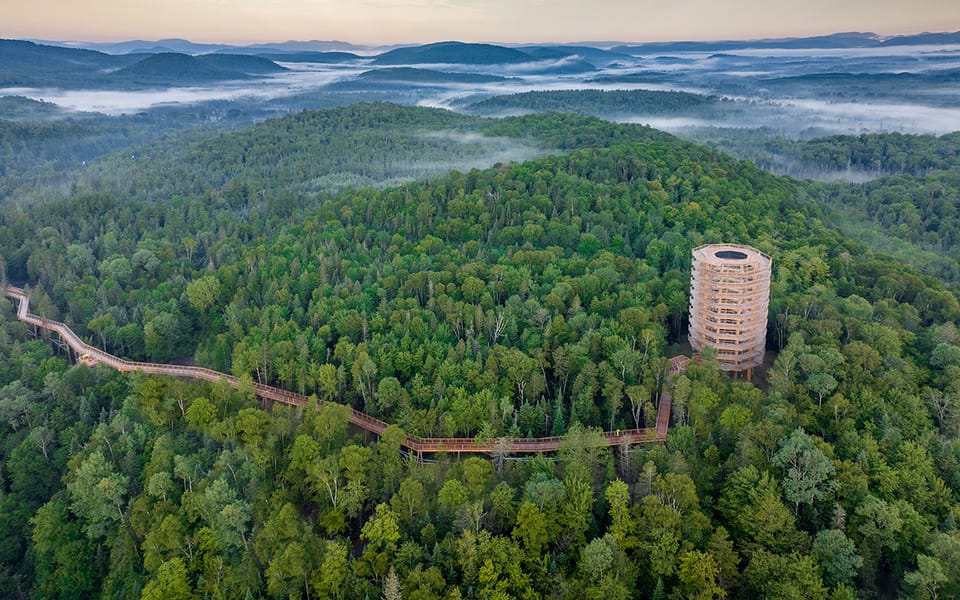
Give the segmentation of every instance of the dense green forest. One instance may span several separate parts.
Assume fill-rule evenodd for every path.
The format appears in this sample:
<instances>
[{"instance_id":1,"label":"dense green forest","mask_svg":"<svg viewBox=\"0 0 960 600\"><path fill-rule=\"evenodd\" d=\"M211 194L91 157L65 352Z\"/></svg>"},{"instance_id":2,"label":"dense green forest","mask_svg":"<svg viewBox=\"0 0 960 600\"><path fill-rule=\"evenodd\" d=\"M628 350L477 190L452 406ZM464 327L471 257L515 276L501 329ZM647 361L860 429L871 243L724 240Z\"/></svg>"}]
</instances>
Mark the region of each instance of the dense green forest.
<instances>
[{"instance_id":1,"label":"dense green forest","mask_svg":"<svg viewBox=\"0 0 960 600\"><path fill-rule=\"evenodd\" d=\"M439 174L472 162L531 157L541 150L511 140L472 135L480 125L479 120L453 113L380 104L360 104L327 111L305 111L262 123L240 132L225 132L197 141L175 139L158 143L133 156L121 152L82 173L81 183L95 189L108 189L132 198L162 199L175 195L196 195L211 192L254 194L278 181L290 192L300 194L387 183ZM277 189L264 190L274 195Z\"/></svg>"},{"instance_id":2,"label":"dense green forest","mask_svg":"<svg viewBox=\"0 0 960 600\"><path fill-rule=\"evenodd\" d=\"M870 178L898 175L921 176L938 171L960 168L960 134L953 133L940 136L887 133L819 137L789 138L769 129L733 129L706 133L705 141L714 146L734 151L738 156L752 161L768 170L781 171L799 177L809 176L815 178L817 174L847 172Z\"/></svg>"},{"instance_id":3,"label":"dense green forest","mask_svg":"<svg viewBox=\"0 0 960 600\"><path fill-rule=\"evenodd\" d=\"M125 168L124 176L148 188L161 184L169 196L85 186L44 204L0 206L0 279L32 288L34 312L66 321L89 341L130 359L187 360L323 399L319 410L263 405L245 390L72 366L43 338L33 340L7 300L0 300L0 586L15 598L717 598L951 597L960 594L960 306L955 290L837 231L820 185L771 175L744 161L641 127L552 114L483 123L481 132L565 151L560 155L460 172L388 189L349 189L337 194L304 190L301 170L260 144L290 143L289 156L307 155L312 124L344 112L300 114L217 140L222 144L193 148L189 181L146 160ZM768 332L769 364L753 383L721 373L709 353L676 380L666 381L666 357L683 351L691 248L720 241L750 244L772 255L775 267ZM404 432L475 437L564 435L564 451L533 459L439 456L422 465L400 453ZM667 385L673 391L673 424L666 444L601 450L590 446L598 431L648 424ZM430 116L454 132L461 116L369 105L352 108L356 122L368 117L371 146ZM375 440L347 427L345 404L396 423ZM237 159L248 163L255 194L225 184Z\"/></svg>"},{"instance_id":4,"label":"dense green forest","mask_svg":"<svg viewBox=\"0 0 960 600\"><path fill-rule=\"evenodd\" d=\"M821 204L833 215L844 232L904 261L915 265L926 273L938 277L956 288L960 282L960 168L918 176L904 175L885 178L858 185L831 184L822 186L819 193Z\"/></svg>"},{"instance_id":5,"label":"dense green forest","mask_svg":"<svg viewBox=\"0 0 960 600\"><path fill-rule=\"evenodd\" d=\"M711 108L721 102L719 97L673 91L580 89L567 90L534 91L493 97L468 105L466 109L477 114L494 115L521 112L541 112L556 111L604 117L636 115L652 115L690 113Z\"/></svg>"},{"instance_id":6,"label":"dense green forest","mask_svg":"<svg viewBox=\"0 0 960 600\"><path fill-rule=\"evenodd\" d=\"M172 137L141 148L116 153L82 171L74 180L79 187L137 200L163 200L180 195L210 195L245 204L244 196L261 195L275 197L282 186L285 193L308 197L349 187L384 187L404 181L444 174L453 169L468 170L471 166L523 160L556 151L670 137L648 127L628 127L594 119L559 114L500 120L480 118L444 111L377 103L352 105L324 111L304 111L261 123L245 130L212 134L197 141L195 133Z\"/></svg>"},{"instance_id":7,"label":"dense green forest","mask_svg":"<svg viewBox=\"0 0 960 600\"><path fill-rule=\"evenodd\" d=\"M193 144L212 135L213 129L207 124L215 121L220 129L231 129L252 123L255 117L248 112L226 103L212 102L201 108L174 106L130 115L112 116L96 113L80 113L65 111L51 104L39 102L20 97L0 97L0 201L43 198L53 194L59 196L71 188L87 165L112 153L131 159L130 148L136 148L135 154L140 156L153 143L160 147L180 147Z\"/></svg>"},{"instance_id":8,"label":"dense green forest","mask_svg":"<svg viewBox=\"0 0 960 600\"><path fill-rule=\"evenodd\" d=\"M804 163L825 169L850 169L883 177L857 185L832 184L822 186L818 194L821 204L841 227L842 231L945 281L955 287L960 284L960 135L955 133L938 137L926 135L881 134L854 136L839 136L808 141L799 146L797 154Z\"/></svg>"},{"instance_id":9,"label":"dense green forest","mask_svg":"<svg viewBox=\"0 0 960 600\"><path fill-rule=\"evenodd\" d=\"M920 176L932 171L957 168L960 164L960 132L939 136L886 133L855 136L836 136L809 141L800 146L798 154L801 159L825 170L853 169L883 175L906 174Z\"/></svg>"}]
</instances>

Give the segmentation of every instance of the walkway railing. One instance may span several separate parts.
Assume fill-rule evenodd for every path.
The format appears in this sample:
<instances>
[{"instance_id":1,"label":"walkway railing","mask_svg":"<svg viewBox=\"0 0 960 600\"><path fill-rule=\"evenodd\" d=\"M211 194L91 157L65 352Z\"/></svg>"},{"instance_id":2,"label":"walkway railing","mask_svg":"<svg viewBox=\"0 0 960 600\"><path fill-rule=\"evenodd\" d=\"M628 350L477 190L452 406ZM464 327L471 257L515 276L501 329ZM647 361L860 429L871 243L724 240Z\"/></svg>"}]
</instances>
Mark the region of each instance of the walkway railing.
<instances>
[{"instance_id":1,"label":"walkway railing","mask_svg":"<svg viewBox=\"0 0 960 600\"><path fill-rule=\"evenodd\" d=\"M134 372L197 379L210 382L226 382L236 389L240 381L234 376L201 367L127 361L86 343L66 324L41 317L29 312L29 298L21 288L7 286L4 295L18 301L17 318L23 322L56 332L69 347L88 364L100 363L121 372ZM505 437L481 440L473 438L438 438L407 435L403 446L419 455L442 452L453 453L495 454L542 453L559 451L564 443L564 437L524 438ZM604 432L594 443L598 446L609 447L666 441L671 410L671 395L665 392L661 396L655 427ZM290 405L303 406L310 404L310 397L273 386L255 383L252 391L259 397ZM364 430L378 435L382 434L390 424L351 407L349 422ZM671 374L682 372L686 366L686 362L674 360L671 365Z\"/></svg>"}]
</instances>

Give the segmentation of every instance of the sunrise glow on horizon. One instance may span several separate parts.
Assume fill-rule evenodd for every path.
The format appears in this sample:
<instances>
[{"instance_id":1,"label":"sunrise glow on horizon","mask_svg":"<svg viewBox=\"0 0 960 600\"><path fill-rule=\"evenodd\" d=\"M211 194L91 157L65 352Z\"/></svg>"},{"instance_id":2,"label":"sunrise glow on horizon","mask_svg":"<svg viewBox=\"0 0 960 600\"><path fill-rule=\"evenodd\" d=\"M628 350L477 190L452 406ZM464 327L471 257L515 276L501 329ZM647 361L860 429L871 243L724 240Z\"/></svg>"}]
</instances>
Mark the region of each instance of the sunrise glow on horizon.
<instances>
[{"instance_id":1,"label":"sunrise glow on horizon","mask_svg":"<svg viewBox=\"0 0 960 600\"><path fill-rule=\"evenodd\" d=\"M87 0L6 0L0 37L59 40L108 41L143 39L185 38L195 42L247 44L291 40L339 40L361 44L420 43L451 39L497 43L606 41L636 42L682 40L751 39L774 37L800 37L848 31L869 31L884 35L960 30L960 3L950 0L927 0L907 4L899 0L812 0L804 3L767 0L739 0L721 3L710 0L641 1L623 0L439 0L272 0Z\"/></svg>"}]
</instances>

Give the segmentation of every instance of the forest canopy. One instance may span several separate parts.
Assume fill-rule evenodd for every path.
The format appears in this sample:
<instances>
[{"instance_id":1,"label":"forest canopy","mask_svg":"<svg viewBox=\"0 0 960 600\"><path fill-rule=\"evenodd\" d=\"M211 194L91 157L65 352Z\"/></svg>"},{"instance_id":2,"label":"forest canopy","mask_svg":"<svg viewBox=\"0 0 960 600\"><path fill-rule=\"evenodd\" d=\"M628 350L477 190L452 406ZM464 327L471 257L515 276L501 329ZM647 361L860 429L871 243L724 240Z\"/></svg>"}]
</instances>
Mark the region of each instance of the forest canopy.
<instances>
[{"instance_id":1,"label":"forest canopy","mask_svg":"<svg viewBox=\"0 0 960 600\"><path fill-rule=\"evenodd\" d=\"M270 128L285 128L293 157L311 145L307 123L330 121L337 111L302 114L221 138L192 156L193 181L170 181L147 160L124 171L132 182L163 182L170 195L79 187L59 200L0 207L0 277L30 287L34 312L67 323L90 342L131 360L191 362L318 397L320 410L264 405L245 388L141 376L71 365L47 338L32 339L8 300L0 300L0 536L0 585L15 597L608 598L714 597L831 598L958 595L960 547L960 304L954 289L836 230L821 185L768 174L756 166L643 127L548 113L485 124L485 135L532 139L565 153L444 175L384 189L304 190L298 163L273 160ZM750 243L774 258L767 344L769 363L752 382L721 372L708 352L678 378L666 378L666 358L684 351L691 248L713 242ZM421 464L400 452L405 433L472 437L564 435L562 452L537 458L435 456ZM673 392L673 421L666 444L600 450L589 441L601 431L648 424L665 389ZM435 118L454 130L458 116L364 104L351 110L373 146L414 122ZM395 424L376 440L349 428L343 406L352 406ZM193 186L228 173L247 155L251 172L221 186Z\"/></svg>"}]
</instances>

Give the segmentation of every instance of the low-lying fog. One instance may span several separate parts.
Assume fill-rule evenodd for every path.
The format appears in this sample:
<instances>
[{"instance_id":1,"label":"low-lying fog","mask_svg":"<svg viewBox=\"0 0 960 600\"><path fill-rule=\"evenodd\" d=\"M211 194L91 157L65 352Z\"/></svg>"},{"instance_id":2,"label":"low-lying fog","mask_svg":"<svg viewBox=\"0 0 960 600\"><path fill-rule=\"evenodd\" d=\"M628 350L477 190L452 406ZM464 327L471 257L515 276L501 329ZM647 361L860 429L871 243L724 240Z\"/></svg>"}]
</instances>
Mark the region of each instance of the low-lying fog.
<instances>
[{"instance_id":1,"label":"low-lying fog","mask_svg":"<svg viewBox=\"0 0 960 600\"><path fill-rule=\"evenodd\" d=\"M960 129L960 46L914 46L890 48L807 50L740 50L712 54L697 52L625 57L606 67L579 73L564 73L568 59L526 63L519 65L408 65L418 69L502 76L500 81L481 83L432 82L423 78L404 82L365 81L357 75L374 68L367 59L338 65L283 63L289 71L255 80L200 87L180 87L149 91L30 89L0 89L0 95L21 95L54 103L70 110L99 112L113 115L140 112L157 106L200 103L208 101L234 101L248 110L301 110L322 96L327 107L334 96L341 103L374 99L468 111L471 103L493 96L538 90L603 89L676 90L728 98L721 110L690 109L689 113L606 115L617 120L644 123L675 133L706 127L768 127L790 137L815 128L826 133L858 133L884 131L939 134Z\"/></svg>"}]
</instances>

